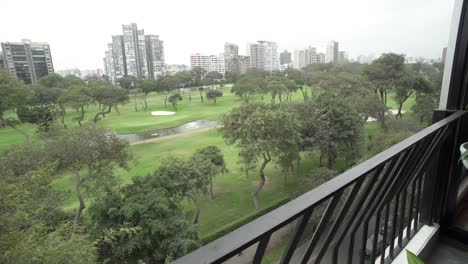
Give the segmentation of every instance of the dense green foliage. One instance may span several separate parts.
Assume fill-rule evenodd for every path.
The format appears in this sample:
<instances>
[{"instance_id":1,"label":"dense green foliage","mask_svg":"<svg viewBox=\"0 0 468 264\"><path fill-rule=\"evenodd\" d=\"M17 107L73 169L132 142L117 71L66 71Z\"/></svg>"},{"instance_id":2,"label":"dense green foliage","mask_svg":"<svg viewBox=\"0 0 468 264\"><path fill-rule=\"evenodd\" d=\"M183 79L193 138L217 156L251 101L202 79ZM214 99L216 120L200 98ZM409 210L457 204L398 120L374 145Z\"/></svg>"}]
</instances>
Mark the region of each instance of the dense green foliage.
<instances>
[{"instance_id":1,"label":"dense green foliage","mask_svg":"<svg viewBox=\"0 0 468 264\"><path fill-rule=\"evenodd\" d=\"M371 64L311 65L301 70L291 69L269 72L251 68L246 74L230 74L224 79L235 82L230 93L223 89L223 76L215 72L205 72L198 67L156 80L140 80L132 76L119 79L119 88L97 78L83 81L75 77L52 75L42 78L36 86L26 86L5 73L0 73L0 143L5 147L10 140L20 143L12 129L24 136L28 144L17 144L0 152L0 207L7 210L0 210L0 261L7 263L60 263L127 262L166 263L217 237L332 178L340 171L396 143L422 128L429 120L437 99L443 65L404 64L404 57L397 54L385 54ZM113 133L132 132L168 127L196 119L222 120L221 133L210 131L141 143L130 147ZM141 112L167 106L168 101L177 111L177 115L157 118ZM198 91L201 99L192 100L192 91ZM396 109L396 116L392 117L387 109ZM28 137L35 130L40 131L39 136ZM248 176L251 171L259 172L255 177ZM203 104L205 98L214 104ZM248 202L252 191L253 204ZM69 199L67 191L75 193ZM130 162L131 154L136 158ZM374 119L379 123L368 122Z\"/></svg>"}]
</instances>

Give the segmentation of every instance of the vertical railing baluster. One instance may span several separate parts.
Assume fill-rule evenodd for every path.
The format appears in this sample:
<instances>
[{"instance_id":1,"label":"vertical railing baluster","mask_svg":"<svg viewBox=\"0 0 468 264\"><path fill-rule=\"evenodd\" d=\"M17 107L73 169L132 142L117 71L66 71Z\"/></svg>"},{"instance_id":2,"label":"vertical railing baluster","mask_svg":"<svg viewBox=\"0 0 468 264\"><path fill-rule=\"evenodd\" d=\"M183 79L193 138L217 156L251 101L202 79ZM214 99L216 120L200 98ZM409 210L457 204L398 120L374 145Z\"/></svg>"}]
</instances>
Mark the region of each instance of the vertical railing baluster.
<instances>
[{"instance_id":1,"label":"vertical railing baluster","mask_svg":"<svg viewBox=\"0 0 468 264\"><path fill-rule=\"evenodd\" d=\"M259 242L257 248L252 264L261 264L261 262L265 253L267 247L271 236L271 233L267 233L261 237Z\"/></svg>"},{"instance_id":2,"label":"vertical railing baluster","mask_svg":"<svg viewBox=\"0 0 468 264\"><path fill-rule=\"evenodd\" d=\"M372 248L371 261L375 261L377 253L376 255L376 253L378 241L380 227L381 211L378 211L376 216L374 228L373 241Z\"/></svg>"},{"instance_id":3,"label":"vertical railing baluster","mask_svg":"<svg viewBox=\"0 0 468 264\"><path fill-rule=\"evenodd\" d=\"M340 190L332 197L318 225L304 254L301 263L303 264L307 264L311 255L321 236L326 227L326 226L336 207L343 193L343 190Z\"/></svg>"},{"instance_id":4,"label":"vertical railing baluster","mask_svg":"<svg viewBox=\"0 0 468 264\"><path fill-rule=\"evenodd\" d=\"M359 255L359 259L360 259L359 263L362 264L364 263L365 259L367 239L368 231L368 222L366 222L362 227L362 236L361 247Z\"/></svg>"},{"instance_id":5,"label":"vertical railing baluster","mask_svg":"<svg viewBox=\"0 0 468 264\"><path fill-rule=\"evenodd\" d=\"M424 174L418 178L417 191L416 208L415 212L416 210L414 225L414 229L417 233L417 231L419 228L419 216L421 212L420 203L421 198L422 194L422 182L425 177L428 174Z\"/></svg>"},{"instance_id":6,"label":"vertical railing baluster","mask_svg":"<svg viewBox=\"0 0 468 264\"><path fill-rule=\"evenodd\" d=\"M410 203L408 215L408 220L406 234L407 239L409 240L411 237L412 222L414 218L413 214L414 210L414 204L416 188L417 179L416 177L413 181L413 182L411 185Z\"/></svg>"},{"instance_id":7,"label":"vertical railing baluster","mask_svg":"<svg viewBox=\"0 0 468 264\"><path fill-rule=\"evenodd\" d=\"M405 187L402 192L402 197L400 197L401 203L399 215L399 223L398 228L399 226L398 233L398 246L401 248L403 248L403 231L405 226L404 222L406 207L407 192Z\"/></svg>"},{"instance_id":8,"label":"vertical railing baluster","mask_svg":"<svg viewBox=\"0 0 468 264\"><path fill-rule=\"evenodd\" d=\"M304 214L301 218L300 222L297 225L295 230L294 235L290 240L287 248L286 251L283 256L280 263L285 264L289 263L299 243L301 238L313 212L314 207L310 207Z\"/></svg>"},{"instance_id":9,"label":"vertical railing baluster","mask_svg":"<svg viewBox=\"0 0 468 264\"><path fill-rule=\"evenodd\" d=\"M352 219L354 219L358 213L360 209L366 200L374 185L377 180L380 173L384 166L380 166L374 173L373 172L371 178L367 183L363 193L360 196L359 200L356 204L352 213L351 214L350 219L344 229L345 230L349 228L349 227L352 223ZM342 231L342 233L338 239L338 243L335 243L333 251L332 260L332 264L337 264L338 262L338 253L340 244L344 237L346 233Z\"/></svg>"},{"instance_id":10,"label":"vertical railing baluster","mask_svg":"<svg viewBox=\"0 0 468 264\"><path fill-rule=\"evenodd\" d=\"M326 252L331 241L341 224L348 211L355 199L356 194L358 193L364 181L364 178L360 178L354 185L352 190L348 196L346 201L341 210L339 215L334 223L334 224L327 236L322 246L319 251L318 255L315 259L314 263L320 263L321 260Z\"/></svg>"},{"instance_id":11,"label":"vertical railing baluster","mask_svg":"<svg viewBox=\"0 0 468 264\"><path fill-rule=\"evenodd\" d=\"M387 242L387 238L389 219L389 215L391 202L388 202L385 208L384 219L383 233L382 237L381 256L380 263L383 264L385 263L385 253Z\"/></svg>"},{"instance_id":12,"label":"vertical railing baluster","mask_svg":"<svg viewBox=\"0 0 468 264\"><path fill-rule=\"evenodd\" d=\"M397 195L394 202L394 206L392 220L392 225L391 230L389 251L390 253L390 257L393 258L395 257L394 252L394 241L396 237L397 220L399 207L399 202L400 194L397 194Z\"/></svg>"}]
</instances>

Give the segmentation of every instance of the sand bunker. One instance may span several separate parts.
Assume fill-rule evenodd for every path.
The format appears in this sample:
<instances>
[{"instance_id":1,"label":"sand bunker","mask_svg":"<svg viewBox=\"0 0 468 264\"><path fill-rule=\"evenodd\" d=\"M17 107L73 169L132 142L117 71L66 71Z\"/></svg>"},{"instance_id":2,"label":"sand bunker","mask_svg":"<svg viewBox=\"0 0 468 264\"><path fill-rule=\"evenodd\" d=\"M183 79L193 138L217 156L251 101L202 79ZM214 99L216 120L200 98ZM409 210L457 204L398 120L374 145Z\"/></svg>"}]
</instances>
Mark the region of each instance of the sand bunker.
<instances>
[{"instance_id":1,"label":"sand bunker","mask_svg":"<svg viewBox=\"0 0 468 264\"><path fill-rule=\"evenodd\" d=\"M174 115L175 113L176 112L166 111L155 111L151 112L151 115L158 116Z\"/></svg>"}]
</instances>

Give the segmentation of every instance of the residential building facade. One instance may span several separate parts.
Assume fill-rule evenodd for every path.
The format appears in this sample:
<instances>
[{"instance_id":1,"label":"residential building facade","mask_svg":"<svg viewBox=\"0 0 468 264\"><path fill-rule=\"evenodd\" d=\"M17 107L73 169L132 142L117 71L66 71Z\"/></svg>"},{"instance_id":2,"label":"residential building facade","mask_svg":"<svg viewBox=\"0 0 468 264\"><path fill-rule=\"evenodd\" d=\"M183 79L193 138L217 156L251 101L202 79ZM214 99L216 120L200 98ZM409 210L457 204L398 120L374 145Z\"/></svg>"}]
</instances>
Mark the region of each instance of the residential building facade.
<instances>
[{"instance_id":1,"label":"residential building facade","mask_svg":"<svg viewBox=\"0 0 468 264\"><path fill-rule=\"evenodd\" d=\"M294 55L293 64L294 68L299 69L311 64L315 64L324 63L325 61L325 54L316 52L316 48L310 46L308 47L303 49L299 49L294 51Z\"/></svg>"},{"instance_id":2,"label":"residential building facade","mask_svg":"<svg viewBox=\"0 0 468 264\"><path fill-rule=\"evenodd\" d=\"M335 41L332 41L328 43L326 51L326 57L325 62L328 63L332 62L333 63L338 63L339 57L339 43Z\"/></svg>"},{"instance_id":3,"label":"residential building facade","mask_svg":"<svg viewBox=\"0 0 468 264\"><path fill-rule=\"evenodd\" d=\"M145 35L143 29L139 30L137 24L133 23L128 25L122 25L122 35L116 35L112 36L112 43L108 44L108 48L105 53L104 64L105 73L113 83L125 75L129 75L144 79L156 79L164 74L165 70L165 61L163 41L159 39L159 35Z\"/></svg>"},{"instance_id":4,"label":"residential building facade","mask_svg":"<svg viewBox=\"0 0 468 264\"><path fill-rule=\"evenodd\" d=\"M286 65L291 63L292 61L292 56L291 52L289 52L286 50L285 50L281 53L280 54L280 65Z\"/></svg>"},{"instance_id":5,"label":"residential building facade","mask_svg":"<svg viewBox=\"0 0 468 264\"><path fill-rule=\"evenodd\" d=\"M32 42L29 40L22 40L22 42L7 42L1 44L3 52L4 64L5 69L13 75L17 76L18 79L23 81L26 83L36 83L38 79L49 74L54 73L54 69L52 59L50 47L47 43Z\"/></svg>"},{"instance_id":6,"label":"residential building facade","mask_svg":"<svg viewBox=\"0 0 468 264\"><path fill-rule=\"evenodd\" d=\"M228 72L239 72L239 56L238 51L239 53L239 48L237 45L230 43L225 43L224 46L224 55L225 71Z\"/></svg>"},{"instance_id":7,"label":"residential building facade","mask_svg":"<svg viewBox=\"0 0 468 264\"><path fill-rule=\"evenodd\" d=\"M279 70L279 59L277 49L277 45L275 42L267 41L259 41L256 43L252 43L248 46L248 50L247 54L250 55L250 68L257 68L262 69L268 71Z\"/></svg>"},{"instance_id":8,"label":"residential building facade","mask_svg":"<svg viewBox=\"0 0 468 264\"><path fill-rule=\"evenodd\" d=\"M147 60L148 66L148 73L150 79L156 79L164 75L165 69L164 48L163 41L159 39L159 35L147 35L146 38Z\"/></svg>"},{"instance_id":9,"label":"residential building facade","mask_svg":"<svg viewBox=\"0 0 468 264\"><path fill-rule=\"evenodd\" d=\"M245 74L250 67L250 56L244 56L240 55L239 58L239 71L241 74Z\"/></svg>"},{"instance_id":10,"label":"residential building facade","mask_svg":"<svg viewBox=\"0 0 468 264\"><path fill-rule=\"evenodd\" d=\"M191 55L190 60L192 69L194 67L199 67L203 68L206 72L215 71L220 73L224 75L226 70L225 69L225 65L224 56L223 54L217 55L205 55L198 53L196 53Z\"/></svg>"},{"instance_id":11,"label":"residential building facade","mask_svg":"<svg viewBox=\"0 0 468 264\"><path fill-rule=\"evenodd\" d=\"M4 68L4 60L3 53L4 52L0 51L0 70L4 70L5 66Z\"/></svg>"}]
</instances>

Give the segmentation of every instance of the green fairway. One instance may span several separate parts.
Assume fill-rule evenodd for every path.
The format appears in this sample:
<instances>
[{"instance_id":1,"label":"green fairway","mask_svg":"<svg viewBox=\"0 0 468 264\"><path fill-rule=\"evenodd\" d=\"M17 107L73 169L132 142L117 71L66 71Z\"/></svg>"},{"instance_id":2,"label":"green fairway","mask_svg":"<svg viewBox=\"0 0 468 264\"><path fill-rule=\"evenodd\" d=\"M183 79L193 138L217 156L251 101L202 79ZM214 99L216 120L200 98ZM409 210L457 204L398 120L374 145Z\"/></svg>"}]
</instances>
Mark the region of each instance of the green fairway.
<instances>
[{"instance_id":1,"label":"green fairway","mask_svg":"<svg viewBox=\"0 0 468 264\"><path fill-rule=\"evenodd\" d=\"M158 166L162 158L174 155L187 157L200 148L210 145L218 146L224 154L229 172L214 179L214 186L215 200L210 200L208 196L200 197L202 207L200 221L200 231L202 238L216 231L233 222L256 212L252 201L251 194L254 190L259 178L256 170L252 171L248 178L242 172L238 163L237 149L233 146L227 146L217 130L202 132L196 132L192 134L187 134L156 142L131 146L130 150L134 159L131 163L130 171L118 171L124 184L130 182L133 177L145 175L154 171ZM270 164L266 170L268 181L260 194L261 208L267 207L287 197L299 189L297 178L293 176L287 175L285 184L284 174L275 164ZM306 175L308 171L318 166L318 158L313 157L304 159L301 174ZM69 177L64 177L56 181L56 187L59 189L72 191L73 183ZM76 209L77 201L72 192L69 200L65 202L67 209ZM186 208L191 211L194 209L192 203L187 203ZM343 162L338 162L338 167L344 168Z\"/></svg>"},{"instance_id":2,"label":"green fairway","mask_svg":"<svg viewBox=\"0 0 468 264\"><path fill-rule=\"evenodd\" d=\"M129 171L119 170L118 173L121 179L121 184L128 184L133 177L145 175L154 171L162 159L171 155L187 157L200 148L210 145L218 146L224 154L229 172L214 179L214 187L215 199L211 200L206 196L201 196L200 236L204 238L232 224L256 213L251 196L259 179L256 169L252 171L248 177L241 171L238 162L238 150L233 146L227 146L217 130L198 131L173 137L163 138L155 142L151 142L131 146L129 150L133 156ZM150 112L159 110L174 111L170 103L164 108L164 95L151 93L148 99L148 111L135 111L133 101L123 106L119 106L119 113L114 111L98 122L98 126L110 128L117 133L129 133L176 126L189 121L204 119L221 120L224 114L232 108L240 104L240 98L230 93L230 84L222 88L223 97L218 99L217 103L206 101L201 103L198 91L191 91L191 102L188 93L183 94L184 99L179 104L175 115L165 116L152 116ZM292 195L301 188L295 176L287 176L285 181L285 175L276 164L270 164L266 170L268 180L260 194L261 207L265 208L276 204ZM78 204L73 192L73 183L68 173L63 173L55 182L55 189L70 191L70 197L63 203L66 210L74 210ZM9 128L2 128L0 132L0 149L15 143L21 143L25 140L21 135ZM303 158L301 173L305 175L318 166L318 156L308 155ZM66 123L73 127L77 125L72 119L78 114L72 109L67 109ZM35 140L38 136L33 125L21 125L20 128L26 130ZM90 120L98 110L97 106L91 105L86 110L86 119ZM373 133L379 126L375 123L368 123L366 127L366 133ZM404 110L409 111L411 106L414 102L414 98L410 98L404 106ZM303 100L300 92L293 95L293 100ZM340 171L345 168L344 162L338 161L337 166ZM193 211L194 207L188 201L185 205L188 211ZM397 108L390 95L388 104L392 108ZM93 201L86 199L88 205Z\"/></svg>"}]
</instances>

